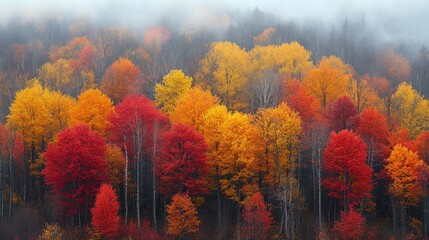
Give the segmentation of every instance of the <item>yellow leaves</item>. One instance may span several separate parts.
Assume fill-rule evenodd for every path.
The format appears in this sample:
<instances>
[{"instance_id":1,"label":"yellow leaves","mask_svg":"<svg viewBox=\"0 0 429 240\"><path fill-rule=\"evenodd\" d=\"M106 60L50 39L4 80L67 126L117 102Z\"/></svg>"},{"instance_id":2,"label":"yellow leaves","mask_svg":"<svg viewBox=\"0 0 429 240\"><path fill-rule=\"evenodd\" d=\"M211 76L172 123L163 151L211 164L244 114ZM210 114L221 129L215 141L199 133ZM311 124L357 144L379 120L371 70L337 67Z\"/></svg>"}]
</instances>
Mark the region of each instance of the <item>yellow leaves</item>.
<instances>
[{"instance_id":1,"label":"yellow leaves","mask_svg":"<svg viewBox=\"0 0 429 240\"><path fill-rule=\"evenodd\" d=\"M202 84L203 87L210 90L221 99L221 101L227 108L236 110L243 109L246 107L243 100L244 96L243 88L246 84L248 80L249 68L250 63L248 54L245 50L240 48L237 44L229 42L216 42L211 45L210 50L200 62L200 69L196 76L197 83Z\"/></svg>"},{"instance_id":2,"label":"yellow leaves","mask_svg":"<svg viewBox=\"0 0 429 240\"><path fill-rule=\"evenodd\" d=\"M318 67L311 70L308 74L305 79L304 84L308 91L313 94L321 100L323 107L326 107L328 103L338 98L346 93L351 79L353 77L354 71L352 67L342 62L340 58L333 56L327 57L329 58L323 57L321 60Z\"/></svg>"},{"instance_id":3,"label":"yellow leaves","mask_svg":"<svg viewBox=\"0 0 429 240\"><path fill-rule=\"evenodd\" d=\"M49 111L45 105L45 98L44 100L45 93L38 81L35 81L33 85L16 93L15 99L10 108L10 113L7 117L8 123L12 128L16 128L23 136L25 141L28 145L34 145L42 141L45 133L47 133L51 118Z\"/></svg>"},{"instance_id":4,"label":"yellow leaves","mask_svg":"<svg viewBox=\"0 0 429 240\"><path fill-rule=\"evenodd\" d=\"M386 159L387 164L385 168L391 180L389 187L389 192L398 199L401 205L412 206L416 206L420 201L423 195L422 183L423 171L425 171L425 163L418 156L416 152L408 150L407 148L399 144L395 146L388 159Z\"/></svg>"},{"instance_id":5,"label":"yellow leaves","mask_svg":"<svg viewBox=\"0 0 429 240\"><path fill-rule=\"evenodd\" d=\"M222 136L219 145L219 173L222 179L220 181L222 190L228 198L239 203L243 203L244 197L252 194L257 190L257 186L254 181L254 173L252 170L252 166L255 160L256 154L255 155L257 141L254 126L251 124L249 116L238 112L235 112L228 117L221 127Z\"/></svg>"},{"instance_id":6,"label":"yellow leaves","mask_svg":"<svg viewBox=\"0 0 429 240\"><path fill-rule=\"evenodd\" d=\"M415 136L425 130L429 129L429 102L420 95L414 90L412 86L406 83L401 83L397 88L396 92L392 96L392 114L397 120L401 127L408 129L411 136Z\"/></svg>"},{"instance_id":7,"label":"yellow leaves","mask_svg":"<svg viewBox=\"0 0 429 240\"><path fill-rule=\"evenodd\" d=\"M180 70L171 70L168 74L164 76L162 84L156 84L155 90L155 94L156 104L161 110L168 114L172 113L174 110L178 101L188 93L191 88L192 82L192 78L187 76Z\"/></svg>"},{"instance_id":8,"label":"yellow leaves","mask_svg":"<svg viewBox=\"0 0 429 240\"><path fill-rule=\"evenodd\" d=\"M274 45L264 46L255 46L249 53L253 65L252 74L252 78L256 74L258 77L268 71L273 71L291 78L300 78L306 74L309 70L313 68L313 64L310 60L311 52L307 50L297 42L292 42L290 43L285 43L278 46Z\"/></svg>"},{"instance_id":9,"label":"yellow leaves","mask_svg":"<svg viewBox=\"0 0 429 240\"><path fill-rule=\"evenodd\" d=\"M296 112L292 111L285 103L281 103L277 108L260 109L255 117L255 124L260 141L259 146L264 149L260 152L261 155L259 159L260 163L258 164L260 172L268 173L268 176L265 176L265 181L271 184L281 184L280 179L285 179L288 172L294 165L294 161L297 154L297 151L299 140L301 133L301 120Z\"/></svg>"},{"instance_id":10,"label":"yellow leaves","mask_svg":"<svg viewBox=\"0 0 429 240\"><path fill-rule=\"evenodd\" d=\"M89 89L79 95L77 105L71 109L70 126L78 125L84 123L89 125L92 130L99 131L100 135L105 136L105 129L109 124L108 117L113 109L113 104L111 100L98 89Z\"/></svg>"},{"instance_id":11,"label":"yellow leaves","mask_svg":"<svg viewBox=\"0 0 429 240\"><path fill-rule=\"evenodd\" d=\"M15 99L10 108L10 113L8 116L8 124L19 131L23 136L25 141L28 146L34 146L38 151L38 144L44 141L48 142L52 140L56 134L68 126L71 108L75 105L75 101L70 97L59 92L53 92L47 89L42 89L42 87L36 79L30 86L20 91L16 94Z\"/></svg>"},{"instance_id":12,"label":"yellow leaves","mask_svg":"<svg viewBox=\"0 0 429 240\"><path fill-rule=\"evenodd\" d=\"M178 102L174 112L171 113L170 118L173 124L182 123L187 125L192 126L200 133L203 120L203 117L206 111L217 104L218 104L218 98L211 95L209 91L205 91L198 88L193 88L182 98Z\"/></svg>"}]
</instances>

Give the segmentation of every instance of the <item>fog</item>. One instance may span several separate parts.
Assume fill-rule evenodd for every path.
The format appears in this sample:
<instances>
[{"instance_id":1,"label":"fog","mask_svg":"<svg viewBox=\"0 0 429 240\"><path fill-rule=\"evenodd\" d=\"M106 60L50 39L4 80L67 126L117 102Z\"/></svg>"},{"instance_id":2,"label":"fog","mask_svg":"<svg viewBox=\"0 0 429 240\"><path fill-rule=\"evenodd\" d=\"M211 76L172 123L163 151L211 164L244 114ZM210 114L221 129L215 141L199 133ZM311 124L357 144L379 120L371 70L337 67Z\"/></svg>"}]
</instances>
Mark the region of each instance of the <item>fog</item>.
<instances>
[{"instance_id":1,"label":"fog","mask_svg":"<svg viewBox=\"0 0 429 240\"><path fill-rule=\"evenodd\" d=\"M85 1L81 0L69 1L45 0L21 0L17 1L1 0L0 17L0 24L5 24L13 17L18 16L27 20L32 20L43 17L68 15L68 16L89 18L93 21L100 24L115 24L128 26L136 30L140 30L163 19L168 19L177 24L178 29L193 29L203 27L209 27L218 28L227 27L231 22L230 14L243 14L257 8L264 12L271 13L282 20L293 21L300 23L308 21L316 21L328 26L349 19L363 18L375 31L379 36L388 40L404 40L425 43L429 38L429 1L423 0L406 1L402 0L380 0L376 1L370 0L357 1L337 0L322 0L316 1L306 0L294 1L266 0L262 1L254 0L241 1L219 0L215 1L193 0L184 1L174 0L143 1L123 0L97 0Z\"/></svg>"}]
</instances>

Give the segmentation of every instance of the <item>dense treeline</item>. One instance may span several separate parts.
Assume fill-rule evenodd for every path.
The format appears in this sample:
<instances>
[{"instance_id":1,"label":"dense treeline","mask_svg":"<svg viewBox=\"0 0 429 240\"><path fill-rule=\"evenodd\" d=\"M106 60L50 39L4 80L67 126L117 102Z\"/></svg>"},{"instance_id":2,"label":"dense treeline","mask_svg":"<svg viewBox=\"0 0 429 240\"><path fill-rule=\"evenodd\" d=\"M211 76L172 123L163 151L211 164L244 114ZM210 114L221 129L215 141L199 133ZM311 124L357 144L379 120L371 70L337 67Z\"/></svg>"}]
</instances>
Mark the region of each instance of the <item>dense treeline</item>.
<instances>
[{"instance_id":1,"label":"dense treeline","mask_svg":"<svg viewBox=\"0 0 429 240\"><path fill-rule=\"evenodd\" d=\"M379 40L370 30L363 19L344 22L327 30L317 25L302 25L282 21L256 10L246 16L238 18L224 31L206 29L190 32L179 31L167 23L150 27L141 34L122 27L93 25L90 21L53 18L35 22L14 19L0 29L0 163L1 236L7 239L17 238L64 239L92 238L168 239L173 238L221 239L373 239L387 236L420 239L429 236L428 182L429 102L424 96L429 94L429 53L424 46L415 51Z\"/></svg>"}]
</instances>

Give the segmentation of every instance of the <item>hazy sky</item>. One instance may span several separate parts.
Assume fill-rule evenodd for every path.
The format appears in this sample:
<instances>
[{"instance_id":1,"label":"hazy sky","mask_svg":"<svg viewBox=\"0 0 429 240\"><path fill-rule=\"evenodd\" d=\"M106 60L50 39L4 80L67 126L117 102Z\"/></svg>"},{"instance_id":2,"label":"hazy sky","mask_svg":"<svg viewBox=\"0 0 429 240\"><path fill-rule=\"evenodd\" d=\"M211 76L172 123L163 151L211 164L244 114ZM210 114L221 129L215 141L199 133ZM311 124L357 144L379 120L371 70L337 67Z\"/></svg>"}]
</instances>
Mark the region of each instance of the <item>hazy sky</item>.
<instances>
[{"instance_id":1,"label":"hazy sky","mask_svg":"<svg viewBox=\"0 0 429 240\"><path fill-rule=\"evenodd\" d=\"M366 21L381 33L389 37L410 38L421 41L429 40L429 0L357 0L353 1L341 0L261 0L205 0L191 0L185 1L171 0L74 0L0 0L0 23L6 23L10 17L17 15L30 18L58 14L70 13L75 15L89 17L95 21L101 19L105 22L123 24L136 28L143 27L153 24L162 16L175 16L180 24L199 25L212 25L221 24L217 20L222 17L223 10L238 12L252 11L256 6L263 11L272 13L284 20L294 20L298 22L307 20L320 21L327 24L331 24L337 20L343 21L346 17L350 19L365 17Z\"/></svg>"}]
</instances>

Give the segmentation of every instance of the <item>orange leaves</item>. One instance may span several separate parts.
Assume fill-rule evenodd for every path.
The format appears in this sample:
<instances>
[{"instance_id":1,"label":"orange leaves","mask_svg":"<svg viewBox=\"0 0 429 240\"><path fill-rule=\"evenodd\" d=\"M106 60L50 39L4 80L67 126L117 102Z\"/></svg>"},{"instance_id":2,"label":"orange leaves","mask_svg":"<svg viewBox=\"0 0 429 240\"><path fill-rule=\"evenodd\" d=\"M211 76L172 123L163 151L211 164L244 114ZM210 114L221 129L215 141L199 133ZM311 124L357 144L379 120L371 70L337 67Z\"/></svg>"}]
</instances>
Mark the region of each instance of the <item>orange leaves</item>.
<instances>
[{"instance_id":1,"label":"orange leaves","mask_svg":"<svg viewBox=\"0 0 429 240\"><path fill-rule=\"evenodd\" d=\"M328 103L336 99L341 96L346 92L349 85L350 79L353 77L354 71L352 67L342 62L340 58L333 56L327 57L323 57L320 62L318 67L311 70L306 77L304 83L309 92L313 94L319 98L324 108Z\"/></svg>"},{"instance_id":2,"label":"orange leaves","mask_svg":"<svg viewBox=\"0 0 429 240\"><path fill-rule=\"evenodd\" d=\"M170 118L173 124L180 123L195 127L195 129L199 132L202 125L203 117L206 111L217 104L219 102L218 98L213 96L209 91L202 90L198 88L190 89L187 94L178 101L175 110L171 113Z\"/></svg>"},{"instance_id":3,"label":"orange leaves","mask_svg":"<svg viewBox=\"0 0 429 240\"><path fill-rule=\"evenodd\" d=\"M179 193L174 195L171 202L167 207L167 234L179 237L189 236L191 234L199 232L199 226L201 222L198 218L198 213L196 208L188 195Z\"/></svg>"},{"instance_id":4,"label":"orange leaves","mask_svg":"<svg viewBox=\"0 0 429 240\"><path fill-rule=\"evenodd\" d=\"M92 216L92 224L96 231L102 235L109 238L113 238L117 235L119 228L119 222L120 218L118 215L119 208L119 204L116 193L110 185L106 184L102 184L97 194L94 206L91 210Z\"/></svg>"},{"instance_id":5,"label":"orange leaves","mask_svg":"<svg viewBox=\"0 0 429 240\"><path fill-rule=\"evenodd\" d=\"M103 136L105 136L105 130L109 125L108 117L113 109L113 105L111 100L98 89L91 89L86 91L79 95L77 104L71 111L70 126L72 126L84 123L89 125L92 129L97 131Z\"/></svg>"},{"instance_id":6,"label":"orange leaves","mask_svg":"<svg viewBox=\"0 0 429 240\"><path fill-rule=\"evenodd\" d=\"M425 169L425 164L419 157L416 152L410 150L399 144L394 147L394 148L389 157L385 160L387 164L385 166L387 173L391 180L389 187L389 192L398 200L401 205L412 206L416 206L420 201L423 195L422 180L422 174Z\"/></svg>"},{"instance_id":7,"label":"orange leaves","mask_svg":"<svg viewBox=\"0 0 429 240\"><path fill-rule=\"evenodd\" d=\"M105 72L101 86L101 90L110 98L111 98L114 103L118 103L122 101L124 97L131 94L138 94L141 86L140 75L140 70L129 60L124 58L120 58L112 64Z\"/></svg>"}]
</instances>

